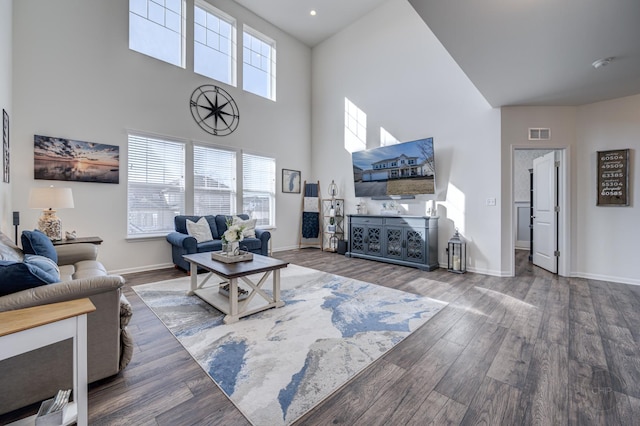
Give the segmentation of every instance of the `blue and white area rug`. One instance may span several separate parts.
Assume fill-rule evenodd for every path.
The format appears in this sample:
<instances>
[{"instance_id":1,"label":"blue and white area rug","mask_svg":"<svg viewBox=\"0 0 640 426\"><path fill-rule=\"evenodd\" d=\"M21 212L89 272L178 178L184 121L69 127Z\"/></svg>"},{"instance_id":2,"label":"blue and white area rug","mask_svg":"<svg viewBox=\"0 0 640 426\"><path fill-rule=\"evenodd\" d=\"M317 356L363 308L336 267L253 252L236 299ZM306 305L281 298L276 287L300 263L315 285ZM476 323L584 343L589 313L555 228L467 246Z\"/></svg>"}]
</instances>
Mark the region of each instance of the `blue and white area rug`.
<instances>
[{"instance_id":1,"label":"blue and white area rug","mask_svg":"<svg viewBox=\"0 0 640 426\"><path fill-rule=\"evenodd\" d=\"M137 293L253 425L288 425L311 409L396 345L440 311L447 303L424 297L295 265L290 265L281 271L281 296L286 303L285 307L264 311L241 319L236 323L227 325L222 322L223 314L195 296L185 296L189 286L189 277L132 287ZM270 293L272 282L270 277L263 287Z\"/></svg>"}]
</instances>

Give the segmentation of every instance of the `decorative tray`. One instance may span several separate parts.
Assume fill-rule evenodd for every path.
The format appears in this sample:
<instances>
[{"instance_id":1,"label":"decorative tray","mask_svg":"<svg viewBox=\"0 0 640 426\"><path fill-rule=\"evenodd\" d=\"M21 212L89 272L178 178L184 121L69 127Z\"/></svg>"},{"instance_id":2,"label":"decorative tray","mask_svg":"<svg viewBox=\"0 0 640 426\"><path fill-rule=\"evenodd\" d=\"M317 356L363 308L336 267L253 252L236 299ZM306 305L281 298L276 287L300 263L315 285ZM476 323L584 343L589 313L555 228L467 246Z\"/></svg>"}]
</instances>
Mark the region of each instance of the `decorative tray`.
<instances>
[{"instance_id":1,"label":"decorative tray","mask_svg":"<svg viewBox=\"0 0 640 426\"><path fill-rule=\"evenodd\" d=\"M240 254L236 255L229 255L228 253L221 251L215 251L211 253L212 260L216 260L225 263L235 263L245 261L249 261L253 259L253 253L246 251L240 251Z\"/></svg>"}]
</instances>

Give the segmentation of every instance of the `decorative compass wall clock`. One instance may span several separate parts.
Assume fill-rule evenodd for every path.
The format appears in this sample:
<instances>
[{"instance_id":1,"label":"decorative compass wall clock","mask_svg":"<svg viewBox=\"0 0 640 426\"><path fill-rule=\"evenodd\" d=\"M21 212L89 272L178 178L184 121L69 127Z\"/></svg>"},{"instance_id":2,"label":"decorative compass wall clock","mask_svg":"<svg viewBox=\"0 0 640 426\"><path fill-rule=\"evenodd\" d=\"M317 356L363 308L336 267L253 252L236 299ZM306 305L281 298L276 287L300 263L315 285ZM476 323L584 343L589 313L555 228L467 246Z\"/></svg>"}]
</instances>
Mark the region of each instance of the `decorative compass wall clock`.
<instances>
[{"instance_id":1,"label":"decorative compass wall clock","mask_svg":"<svg viewBox=\"0 0 640 426\"><path fill-rule=\"evenodd\" d=\"M239 111L237 105L229 93L217 86L213 85L202 85L194 90L191 96L190 103L190 107L192 115L197 124L204 130L212 135L221 136L226 136L233 132L237 127L239 123Z\"/></svg>"}]
</instances>

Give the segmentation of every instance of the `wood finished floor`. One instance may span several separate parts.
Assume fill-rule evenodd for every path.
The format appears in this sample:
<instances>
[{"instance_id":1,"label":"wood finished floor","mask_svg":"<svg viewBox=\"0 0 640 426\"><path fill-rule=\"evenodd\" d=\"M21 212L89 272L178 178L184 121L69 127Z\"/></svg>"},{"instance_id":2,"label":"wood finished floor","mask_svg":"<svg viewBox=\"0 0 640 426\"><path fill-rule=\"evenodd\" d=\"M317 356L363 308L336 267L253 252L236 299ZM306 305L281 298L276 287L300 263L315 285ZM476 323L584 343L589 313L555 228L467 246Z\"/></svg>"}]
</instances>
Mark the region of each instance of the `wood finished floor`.
<instances>
[{"instance_id":1,"label":"wood finished floor","mask_svg":"<svg viewBox=\"0 0 640 426\"><path fill-rule=\"evenodd\" d=\"M499 278L470 273L459 275L440 270L427 273L416 269L346 257L312 248L275 253L275 257L300 265L435 298L450 303L441 312L341 389L298 421L295 425L440 425L444 424L529 425L638 425L640 415L640 287L597 281L557 277L529 264L524 251L517 252L517 278ZM117 376L89 385L90 425L245 425L249 424L163 325L129 287L139 284L185 276L184 272L169 269L128 275L126 293L135 310L130 328L135 340L135 354L129 366ZM0 424L35 411L32 407L0 417Z\"/></svg>"}]
</instances>

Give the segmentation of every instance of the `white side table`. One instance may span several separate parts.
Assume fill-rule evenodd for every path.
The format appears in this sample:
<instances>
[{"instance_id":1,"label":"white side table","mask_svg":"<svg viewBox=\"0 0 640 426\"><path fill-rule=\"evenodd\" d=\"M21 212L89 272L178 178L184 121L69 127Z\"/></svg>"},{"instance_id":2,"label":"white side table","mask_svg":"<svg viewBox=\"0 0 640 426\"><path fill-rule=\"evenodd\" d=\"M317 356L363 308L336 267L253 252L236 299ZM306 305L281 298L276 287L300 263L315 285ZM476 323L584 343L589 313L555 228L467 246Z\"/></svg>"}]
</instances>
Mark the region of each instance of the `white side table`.
<instances>
[{"instance_id":1,"label":"white side table","mask_svg":"<svg viewBox=\"0 0 640 426\"><path fill-rule=\"evenodd\" d=\"M48 345L71 338L73 339L73 389L74 401L70 403L63 421L64 426L75 422L80 426L88 425L87 356L87 328L86 315L96 309L88 298L74 300L4 312L0 312L0 361ZM35 424L35 415L13 424Z\"/></svg>"}]
</instances>

